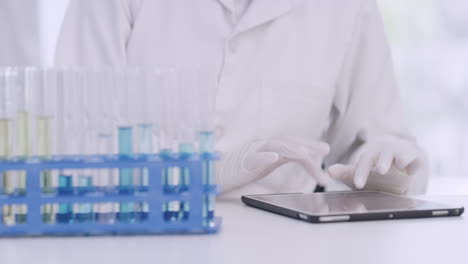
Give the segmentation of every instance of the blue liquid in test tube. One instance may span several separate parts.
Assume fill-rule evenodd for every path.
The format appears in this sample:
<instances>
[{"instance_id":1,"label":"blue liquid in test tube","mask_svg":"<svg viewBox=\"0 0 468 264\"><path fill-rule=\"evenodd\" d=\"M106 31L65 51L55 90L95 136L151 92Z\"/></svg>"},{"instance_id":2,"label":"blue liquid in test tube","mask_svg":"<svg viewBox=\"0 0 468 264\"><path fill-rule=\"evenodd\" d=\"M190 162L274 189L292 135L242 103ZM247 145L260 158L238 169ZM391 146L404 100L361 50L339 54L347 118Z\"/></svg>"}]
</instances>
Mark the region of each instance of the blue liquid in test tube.
<instances>
[{"instance_id":1,"label":"blue liquid in test tube","mask_svg":"<svg viewBox=\"0 0 468 264\"><path fill-rule=\"evenodd\" d=\"M135 212L134 203L128 202L124 202L126 203L120 203L119 208L119 212L117 215L118 221L121 223L131 223L135 221Z\"/></svg>"},{"instance_id":2,"label":"blue liquid in test tube","mask_svg":"<svg viewBox=\"0 0 468 264\"><path fill-rule=\"evenodd\" d=\"M82 203L84 204L79 204L78 208L78 212L75 214L75 218L76 222L81 223L88 222L92 221L94 217L93 216L92 204L88 203ZM92 176L79 176L79 184L80 192L83 194L90 191L93 185L92 178Z\"/></svg>"},{"instance_id":3,"label":"blue liquid in test tube","mask_svg":"<svg viewBox=\"0 0 468 264\"><path fill-rule=\"evenodd\" d=\"M200 153L203 155L212 155L214 152L214 133L212 132L202 131L199 136L199 141ZM205 186L209 186L214 185L214 162L210 160L203 161L203 182ZM212 220L214 216L215 195L206 195L204 205L204 210L206 213L207 220Z\"/></svg>"},{"instance_id":4,"label":"blue liquid in test tube","mask_svg":"<svg viewBox=\"0 0 468 264\"><path fill-rule=\"evenodd\" d=\"M141 154L149 154L152 152L153 148L153 126L150 124L141 124L143 125L139 125L139 150Z\"/></svg>"},{"instance_id":5,"label":"blue liquid in test tube","mask_svg":"<svg viewBox=\"0 0 468 264\"><path fill-rule=\"evenodd\" d=\"M71 204L59 204L58 209L58 211L56 215L56 221L59 223L70 223L72 219L73 215L73 208ZM59 184L58 191L59 195L64 195L71 194L73 193L72 176L70 175L59 175Z\"/></svg>"},{"instance_id":6,"label":"blue liquid in test tube","mask_svg":"<svg viewBox=\"0 0 468 264\"><path fill-rule=\"evenodd\" d=\"M193 143L181 143L179 146L179 151L181 159L187 159L191 157L195 151ZM190 185L190 172L189 168L185 167L180 167L181 173L181 184L182 190L188 190L188 189Z\"/></svg>"},{"instance_id":7,"label":"blue liquid in test tube","mask_svg":"<svg viewBox=\"0 0 468 264\"><path fill-rule=\"evenodd\" d=\"M118 144L119 154L122 156L129 156L133 154L133 134L132 127L120 127L118 135ZM128 168L124 168L119 170L119 193L133 193L133 169ZM119 211L117 215L119 222L125 223L129 223L134 221L135 217L135 213L133 203L127 202L123 202L119 204Z\"/></svg>"},{"instance_id":8,"label":"blue liquid in test tube","mask_svg":"<svg viewBox=\"0 0 468 264\"><path fill-rule=\"evenodd\" d=\"M133 154L133 132L131 127L119 127L118 141L119 140L118 144L119 154L122 156L129 156ZM123 193L129 193L133 192L133 169L128 168L124 168L119 170L120 192Z\"/></svg>"},{"instance_id":9,"label":"blue liquid in test tube","mask_svg":"<svg viewBox=\"0 0 468 264\"><path fill-rule=\"evenodd\" d=\"M174 173L173 167L164 167L162 171L162 175L163 185L166 192L171 192L175 191L175 188L172 183L173 183ZM161 149L160 154L161 159L164 161L168 161L172 159L172 154L171 156L172 151L169 149Z\"/></svg>"}]
</instances>

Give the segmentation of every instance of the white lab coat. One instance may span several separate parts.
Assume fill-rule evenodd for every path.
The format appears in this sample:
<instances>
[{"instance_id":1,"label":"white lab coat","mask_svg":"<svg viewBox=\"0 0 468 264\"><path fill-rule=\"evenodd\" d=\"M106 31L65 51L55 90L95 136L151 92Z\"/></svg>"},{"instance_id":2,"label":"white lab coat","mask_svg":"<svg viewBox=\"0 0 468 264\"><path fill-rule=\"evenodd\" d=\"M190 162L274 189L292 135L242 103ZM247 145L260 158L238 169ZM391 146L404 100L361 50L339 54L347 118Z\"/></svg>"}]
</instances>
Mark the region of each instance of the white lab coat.
<instances>
[{"instance_id":1,"label":"white lab coat","mask_svg":"<svg viewBox=\"0 0 468 264\"><path fill-rule=\"evenodd\" d=\"M365 133L371 141L373 135L384 135L414 142L405 125L393 72L391 57L380 16L374 0L254 0L245 14L234 28L226 21L226 11L220 3L224 0L200 0L196 1L178 0L72 0L58 44L56 63L64 66L131 65L213 65L219 75L219 87L217 101L218 124L217 129L219 136L217 147L226 156L252 140L284 137L308 140L323 140L330 144L331 152L326 161L327 165L347 161L360 144L359 135ZM293 163L280 168L264 179L248 187L240 192L312 191L315 182ZM417 186L421 192L425 186L423 178ZM237 177L234 173L223 177Z\"/></svg>"},{"instance_id":2,"label":"white lab coat","mask_svg":"<svg viewBox=\"0 0 468 264\"><path fill-rule=\"evenodd\" d=\"M38 23L39 25L38 15L37 0L0 0L0 66L14 66L35 65L39 64L40 58L39 32Z\"/></svg>"}]
</instances>

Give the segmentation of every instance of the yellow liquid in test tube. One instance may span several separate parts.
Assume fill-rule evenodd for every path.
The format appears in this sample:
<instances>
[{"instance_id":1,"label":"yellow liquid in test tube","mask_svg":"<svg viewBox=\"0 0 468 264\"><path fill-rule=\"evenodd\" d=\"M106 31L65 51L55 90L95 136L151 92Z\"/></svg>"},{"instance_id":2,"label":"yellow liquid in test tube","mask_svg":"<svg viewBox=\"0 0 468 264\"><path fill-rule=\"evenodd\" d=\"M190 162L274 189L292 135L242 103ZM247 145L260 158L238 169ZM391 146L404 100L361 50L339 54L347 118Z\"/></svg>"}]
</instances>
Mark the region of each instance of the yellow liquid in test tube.
<instances>
[{"instance_id":1,"label":"yellow liquid in test tube","mask_svg":"<svg viewBox=\"0 0 468 264\"><path fill-rule=\"evenodd\" d=\"M43 159L48 159L51 155L51 145L50 122L50 117L39 117L37 120L38 151L38 155ZM50 171L43 171L42 174L42 184L43 188L47 191L51 190L52 186L52 175Z\"/></svg>"},{"instance_id":2,"label":"yellow liquid in test tube","mask_svg":"<svg viewBox=\"0 0 468 264\"><path fill-rule=\"evenodd\" d=\"M0 160L6 160L10 157L11 151L9 143L10 134L11 120L7 119L0 119ZM3 217L2 221L4 225L14 225L15 221L14 220L15 215L14 214L14 207L11 205L4 205L2 208L2 213ZM4 190L3 190L5 194L12 194L15 188L13 180L14 180L14 176L12 172L3 172L3 186Z\"/></svg>"},{"instance_id":3,"label":"yellow liquid in test tube","mask_svg":"<svg viewBox=\"0 0 468 264\"><path fill-rule=\"evenodd\" d=\"M29 136L28 134L29 130L29 114L25 111L18 113L17 122L17 140L16 144L18 152L18 156L24 158L25 158L30 155L30 151Z\"/></svg>"},{"instance_id":4,"label":"yellow liquid in test tube","mask_svg":"<svg viewBox=\"0 0 468 264\"><path fill-rule=\"evenodd\" d=\"M16 144L17 148L17 154L19 158L26 159L30 154L29 130L29 115L27 111L22 111L18 113L17 120L17 140ZM26 188L26 173L22 171L18 173L18 187L21 192L25 192Z\"/></svg>"},{"instance_id":5,"label":"yellow liquid in test tube","mask_svg":"<svg viewBox=\"0 0 468 264\"><path fill-rule=\"evenodd\" d=\"M46 117L39 117L37 121L37 125L38 145L38 155L43 158L49 158L51 154L51 147L50 122L50 118Z\"/></svg>"},{"instance_id":6,"label":"yellow liquid in test tube","mask_svg":"<svg viewBox=\"0 0 468 264\"><path fill-rule=\"evenodd\" d=\"M10 158L11 152L9 141L10 139L10 134L11 120L7 119L0 119L0 160L6 160ZM14 183L14 176L12 172L3 172L3 186L5 194L12 194L15 188Z\"/></svg>"},{"instance_id":7,"label":"yellow liquid in test tube","mask_svg":"<svg viewBox=\"0 0 468 264\"><path fill-rule=\"evenodd\" d=\"M0 119L0 158L3 159L8 159L10 155L9 138L9 128L12 122L8 119Z\"/></svg>"}]
</instances>

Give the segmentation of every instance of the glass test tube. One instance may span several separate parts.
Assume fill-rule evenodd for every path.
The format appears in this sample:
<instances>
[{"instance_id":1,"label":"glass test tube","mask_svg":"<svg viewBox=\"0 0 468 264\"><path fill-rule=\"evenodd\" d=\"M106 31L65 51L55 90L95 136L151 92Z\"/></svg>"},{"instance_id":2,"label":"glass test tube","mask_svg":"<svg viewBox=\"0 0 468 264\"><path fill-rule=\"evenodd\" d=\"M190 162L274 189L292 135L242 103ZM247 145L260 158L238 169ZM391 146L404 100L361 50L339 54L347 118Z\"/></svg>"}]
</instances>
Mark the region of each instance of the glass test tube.
<instances>
[{"instance_id":1,"label":"glass test tube","mask_svg":"<svg viewBox=\"0 0 468 264\"><path fill-rule=\"evenodd\" d=\"M79 96L78 73L76 69L69 69L71 68L61 70L61 86L58 93L58 122L57 126L58 130L58 154L70 157L79 154L79 149L80 129L79 115L81 111L79 103ZM73 176L78 174L75 170L69 169L59 170L58 188L57 191L58 195L70 195L74 193L73 180ZM70 223L73 219L73 208L72 204L66 203L59 203L56 215L56 221L63 224Z\"/></svg>"},{"instance_id":2,"label":"glass test tube","mask_svg":"<svg viewBox=\"0 0 468 264\"><path fill-rule=\"evenodd\" d=\"M118 131L118 152L121 157L129 157L133 155L133 136L132 115L135 105L132 105L131 98L134 98L130 93L131 86L133 83L130 75L131 73L127 71L117 73L117 78L122 81L117 86L118 101L120 109L119 110L119 118L120 116ZM119 193L133 193L134 189L134 180L133 169L129 168L121 168L119 171ZM135 218L134 204L129 202L123 202L119 204L119 211L117 215L118 220L123 223L133 222Z\"/></svg>"},{"instance_id":3,"label":"glass test tube","mask_svg":"<svg viewBox=\"0 0 468 264\"><path fill-rule=\"evenodd\" d=\"M160 95L158 102L159 109L158 111L160 123L158 139L159 137L159 143L160 155L163 160L171 160L176 148L177 144L175 144L176 134L176 129L175 125L176 121L177 77L177 71L173 68L169 68L161 70L161 78ZM167 192L179 192L181 172L179 167L165 167L162 174L164 190ZM175 219L179 213L180 209L180 201L170 201L164 209L164 214L167 219Z\"/></svg>"},{"instance_id":4,"label":"glass test tube","mask_svg":"<svg viewBox=\"0 0 468 264\"><path fill-rule=\"evenodd\" d=\"M56 97L58 72L53 69L43 69L39 70L36 70L35 75L36 75L34 89L36 105L36 113L37 117L36 122L36 143L37 147L36 152L38 157L43 160L49 160L52 154L52 126ZM43 171L41 175L43 193L51 193L54 191L52 171Z\"/></svg>"},{"instance_id":5,"label":"glass test tube","mask_svg":"<svg viewBox=\"0 0 468 264\"><path fill-rule=\"evenodd\" d=\"M193 155L195 151L196 120L197 116L196 115L198 103L196 97L197 93L196 92L198 80L198 71L194 69L185 68L178 71L177 100L177 116L175 120L177 120L177 128L180 159L186 159ZM181 168L181 186L182 190L188 189L190 182L190 170L185 167Z\"/></svg>"},{"instance_id":6,"label":"glass test tube","mask_svg":"<svg viewBox=\"0 0 468 264\"><path fill-rule=\"evenodd\" d=\"M11 158L11 154L12 148L11 144L12 126L13 104L12 89L8 79L12 77L10 68L2 68L0 71L0 157L1 161L5 161ZM3 193L7 195L12 195L15 191L14 176L13 172L3 172L2 177L2 185ZM15 217L15 206L7 204L2 206L2 221L4 225L12 225L16 224Z\"/></svg>"},{"instance_id":7,"label":"glass test tube","mask_svg":"<svg viewBox=\"0 0 468 264\"><path fill-rule=\"evenodd\" d=\"M96 111L100 119L98 123L98 154L111 156L114 152L114 138L113 127L116 127L117 121L114 117L118 116L117 108L118 104L117 99L112 97L115 93L116 84L113 71L109 69L104 69L97 77L96 96ZM96 219L99 223L106 224L113 224L115 221L115 214L114 203L101 203L96 206ZM114 169L101 169L98 173L98 179L96 182L103 192L107 192L109 193L115 191L114 173Z\"/></svg>"},{"instance_id":8,"label":"glass test tube","mask_svg":"<svg viewBox=\"0 0 468 264\"><path fill-rule=\"evenodd\" d=\"M214 132L214 126L216 95L217 91L216 87L216 79L214 75L206 71L200 72L200 78L198 90L199 90L198 97L200 103L199 108L200 113L199 116L200 120L199 145L199 150L200 154L209 157L214 154L215 137ZM206 160L203 164L203 181L205 185L209 186L214 184L214 162L210 160ZM204 215L209 223L214 216L215 196L216 195L212 194L205 197L204 208Z\"/></svg>"},{"instance_id":9,"label":"glass test tube","mask_svg":"<svg viewBox=\"0 0 468 264\"><path fill-rule=\"evenodd\" d=\"M157 94L155 93L156 87L155 76L152 71L140 71L138 74L137 80L142 80L137 84L141 92L137 93L134 93L138 102L138 111L137 116L138 120L137 133L137 150L139 154L144 155L152 154L154 150L153 139L153 131L154 127L151 118L151 106L157 102L155 102ZM140 172L139 179L140 191L146 191L149 183L148 169L144 168Z\"/></svg>"},{"instance_id":10,"label":"glass test tube","mask_svg":"<svg viewBox=\"0 0 468 264\"><path fill-rule=\"evenodd\" d=\"M0 71L0 158L2 161L6 161L11 158L12 154L12 125L14 101L13 100L13 89L12 85L11 78L14 78L13 74L10 68L1 68ZM13 195L15 191L16 186L15 185L13 172L3 172L2 177L2 190L4 194L9 195ZM4 207L9 207L8 205Z\"/></svg>"},{"instance_id":11,"label":"glass test tube","mask_svg":"<svg viewBox=\"0 0 468 264\"><path fill-rule=\"evenodd\" d=\"M95 83L97 74L94 70L85 70L83 69L78 72L78 105L81 110L77 118L79 125L82 129L79 140L79 155L90 155L98 153L96 149L97 146L97 123L94 100L96 91ZM80 169L75 176L76 180L78 194L85 195L93 191L94 185L93 179L97 173L97 170L89 169ZM89 222L93 220L93 206L89 203L80 203L75 205L74 209L74 220L79 223L85 222Z\"/></svg>"},{"instance_id":12,"label":"glass test tube","mask_svg":"<svg viewBox=\"0 0 468 264\"><path fill-rule=\"evenodd\" d=\"M114 127L118 124L116 118L118 115L118 99L113 97L115 93L116 86L115 73L110 69L105 69L98 74L97 77L95 91L96 91L95 98L96 112L98 117L97 121L98 141L97 145L98 147L98 154L105 155L110 157L115 154L114 143ZM105 191L110 192L115 189L114 170L108 168L108 170L99 170L99 179L96 183Z\"/></svg>"}]
</instances>

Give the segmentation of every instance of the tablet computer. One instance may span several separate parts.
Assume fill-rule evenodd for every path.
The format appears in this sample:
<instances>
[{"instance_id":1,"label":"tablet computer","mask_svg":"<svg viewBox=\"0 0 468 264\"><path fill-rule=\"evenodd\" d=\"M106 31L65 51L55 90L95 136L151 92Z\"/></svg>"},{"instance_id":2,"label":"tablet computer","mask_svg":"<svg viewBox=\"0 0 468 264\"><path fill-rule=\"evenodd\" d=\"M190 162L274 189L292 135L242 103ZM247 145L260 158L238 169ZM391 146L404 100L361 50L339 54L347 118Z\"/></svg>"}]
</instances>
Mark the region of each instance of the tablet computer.
<instances>
[{"instance_id":1,"label":"tablet computer","mask_svg":"<svg viewBox=\"0 0 468 264\"><path fill-rule=\"evenodd\" d=\"M242 200L245 204L256 208L313 223L321 223L378 220L438 217L461 216L464 211L464 207L455 207L422 200L375 191L351 191L347 192L336 192L305 194L300 193L294 194L247 195L242 196Z\"/></svg>"}]
</instances>

